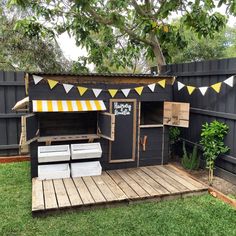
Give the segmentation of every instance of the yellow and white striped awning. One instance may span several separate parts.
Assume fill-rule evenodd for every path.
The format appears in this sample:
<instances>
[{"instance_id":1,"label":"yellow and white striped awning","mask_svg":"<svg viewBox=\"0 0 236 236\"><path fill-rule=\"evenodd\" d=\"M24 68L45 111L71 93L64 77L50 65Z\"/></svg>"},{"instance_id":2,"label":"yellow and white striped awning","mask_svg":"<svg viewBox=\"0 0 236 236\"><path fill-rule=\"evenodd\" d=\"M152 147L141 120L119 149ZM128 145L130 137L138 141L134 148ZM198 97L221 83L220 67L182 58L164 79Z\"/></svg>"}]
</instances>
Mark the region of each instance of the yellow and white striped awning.
<instances>
[{"instance_id":1,"label":"yellow and white striped awning","mask_svg":"<svg viewBox=\"0 0 236 236\"><path fill-rule=\"evenodd\" d=\"M69 112L88 111L101 111L106 110L105 103L101 100L34 100L32 101L33 107L33 112Z\"/></svg>"}]
</instances>

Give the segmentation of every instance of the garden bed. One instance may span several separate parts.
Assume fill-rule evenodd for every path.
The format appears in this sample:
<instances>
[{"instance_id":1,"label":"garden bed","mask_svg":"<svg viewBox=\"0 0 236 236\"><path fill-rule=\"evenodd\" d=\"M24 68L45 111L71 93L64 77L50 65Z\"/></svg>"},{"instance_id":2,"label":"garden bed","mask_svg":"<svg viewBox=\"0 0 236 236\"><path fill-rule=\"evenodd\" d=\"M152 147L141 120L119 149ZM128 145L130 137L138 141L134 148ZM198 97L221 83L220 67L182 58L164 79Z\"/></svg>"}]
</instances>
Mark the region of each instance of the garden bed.
<instances>
[{"instance_id":1,"label":"garden bed","mask_svg":"<svg viewBox=\"0 0 236 236\"><path fill-rule=\"evenodd\" d=\"M233 184L217 176L214 176L213 184L212 187L218 190L228 196L235 199L236 197L236 185ZM184 169L182 165L178 162L173 162L175 163L171 163L180 169L185 171L204 183L208 184L208 172L206 169L192 170L188 170Z\"/></svg>"}]
</instances>

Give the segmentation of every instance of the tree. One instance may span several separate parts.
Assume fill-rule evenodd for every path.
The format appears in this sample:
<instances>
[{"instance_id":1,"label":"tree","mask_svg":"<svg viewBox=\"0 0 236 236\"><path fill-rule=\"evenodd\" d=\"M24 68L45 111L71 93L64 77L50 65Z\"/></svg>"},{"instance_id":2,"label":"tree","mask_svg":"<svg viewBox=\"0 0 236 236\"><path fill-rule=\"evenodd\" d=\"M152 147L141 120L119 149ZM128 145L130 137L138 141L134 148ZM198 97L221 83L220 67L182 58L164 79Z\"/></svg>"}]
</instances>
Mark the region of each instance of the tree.
<instances>
[{"instance_id":1,"label":"tree","mask_svg":"<svg viewBox=\"0 0 236 236\"><path fill-rule=\"evenodd\" d=\"M208 36L204 38L205 37L200 37L195 33L191 32L191 30L186 28L182 28L182 34L186 41L186 47L181 50L177 47L173 47L170 42L169 47L169 56L167 59L167 63L182 63L196 61L215 59L234 57L236 57L236 30L230 27L226 27L219 32L214 33L212 38ZM180 24L178 21L174 23L180 28Z\"/></svg>"},{"instance_id":2,"label":"tree","mask_svg":"<svg viewBox=\"0 0 236 236\"><path fill-rule=\"evenodd\" d=\"M173 13L181 14L181 25L188 27L197 33L201 36L212 36L214 32L221 30L224 26L226 22L226 17L214 10L223 4L227 5L227 11L232 14L236 14L236 4L234 0L219 0L217 6L215 0L145 0L105 0L60 0L56 1L40 0L9 0L9 6L20 6L24 9L29 9L34 13L36 17L30 17L18 22L17 26L24 29L26 34L30 36L41 36L46 34L52 37L66 31L70 34L74 35L78 46L86 47L89 55L86 59L86 62L95 64L99 71L106 71L108 68L104 61L109 62L109 66L124 67L133 65L132 59L139 58L141 52L145 51L145 57L153 60L153 63L158 65L158 69L162 65L166 63L165 58L168 54L168 43L171 42L180 48L182 48L186 46L182 38L179 28L168 24L168 17Z\"/></svg>"},{"instance_id":3,"label":"tree","mask_svg":"<svg viewBox=\"0 0 236 236\"><path fill-rule=\"evenodd\" d=\"M17 10L13 13L5 12L3 3L0 7L0 70L12 70L35 71L45 71L52 72L68 70L70 69L70 62L64 58L63 54L59 46L56 42L49 41L47 37L44 40L40 38L30 38L26 37L23 31L19 29L15 31L14 27L19 16Z\"/></svg>"}]
</instances>

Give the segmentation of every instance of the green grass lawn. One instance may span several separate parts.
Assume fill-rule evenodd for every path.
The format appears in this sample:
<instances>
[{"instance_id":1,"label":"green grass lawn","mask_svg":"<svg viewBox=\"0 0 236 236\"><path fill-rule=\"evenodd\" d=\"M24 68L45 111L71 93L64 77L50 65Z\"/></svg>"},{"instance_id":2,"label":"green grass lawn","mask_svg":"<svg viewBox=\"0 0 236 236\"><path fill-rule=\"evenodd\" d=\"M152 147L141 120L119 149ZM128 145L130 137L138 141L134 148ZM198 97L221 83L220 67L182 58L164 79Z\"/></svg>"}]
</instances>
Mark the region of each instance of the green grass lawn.
<instances>
[{"instance_id":1,"label":"green grass lawn","mask_svg":"<svg viewBox=\"0 0 236 236\"><path fill-rule=\"evenodd\" d=\"M63 212L45 217L36 218L32 218L31 211L31 188L29 163L0 164L0 235L61 235L84 235L114 235L118 236L123 235L195 235L224 235L231 236L236 235L236 211L231 207L208 195L183 199L168 201L157 203L146 203L120 207L94 210L82 212L76 211Z\"/></svg>"}]
</instances>

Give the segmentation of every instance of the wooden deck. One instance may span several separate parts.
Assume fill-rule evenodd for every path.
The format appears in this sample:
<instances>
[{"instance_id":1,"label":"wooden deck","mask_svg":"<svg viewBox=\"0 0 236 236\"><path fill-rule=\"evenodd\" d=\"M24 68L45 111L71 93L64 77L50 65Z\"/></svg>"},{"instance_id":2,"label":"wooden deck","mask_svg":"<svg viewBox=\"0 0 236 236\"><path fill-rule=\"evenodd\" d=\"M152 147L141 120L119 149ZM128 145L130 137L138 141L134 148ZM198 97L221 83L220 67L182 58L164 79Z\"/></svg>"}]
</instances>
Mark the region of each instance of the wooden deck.
<instances>
[{"instance_id":1,"label":"wooden deck","mask_svg":"<svg viewBox=\"0 0 236 236\"><path fill-rule=\"evenodd\" d=\"M45 211L76 207L82 209L100 206L114 205L120 203L129 203L141 200L161 200L170 198L174 198L200 194L207 192L207 187L169 165L159 166L152 166L120 170L104 171L101 176L97 176L77 178L73 178L41 181L36 178L32 179L32 212L37 213Z\"/></svg>"}]
</instances>

